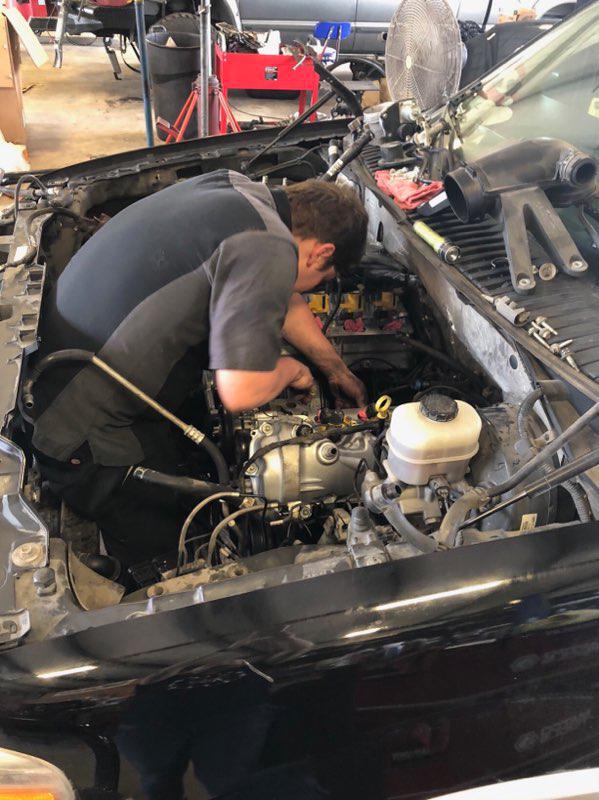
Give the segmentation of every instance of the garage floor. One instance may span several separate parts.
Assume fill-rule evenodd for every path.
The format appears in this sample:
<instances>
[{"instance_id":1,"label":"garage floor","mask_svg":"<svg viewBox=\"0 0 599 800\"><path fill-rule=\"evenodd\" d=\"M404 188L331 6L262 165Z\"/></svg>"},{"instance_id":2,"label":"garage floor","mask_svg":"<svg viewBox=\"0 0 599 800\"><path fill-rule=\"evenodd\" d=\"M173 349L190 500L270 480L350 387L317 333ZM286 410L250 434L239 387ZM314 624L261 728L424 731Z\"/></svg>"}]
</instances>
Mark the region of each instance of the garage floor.
<instances>
[{"instance_id":1,"label":"garage floor","mask_svg":"<svg viewBox=\"0 0 599 800\"><path fill-rule=\"evenodd\" d=\"M122 64L122 80L116 81L102 43L97 42L88 46L66 44L62 68L58 71L49 65L37 70L25 52L21 72L28 139L28 151L32 169L39 170L58 167L145 146L145 132L140 77ZM298 108L296 101L267 100L263 101L240 95L232 98L232 103L247 113L234 112L239 120L256 118L260 115L284 117ZM138 66L134 54L130 50L126 57L130 64ZM46 44L46 48L52 63L53 57L52 44Z\"/></svg>"}]
</instances>

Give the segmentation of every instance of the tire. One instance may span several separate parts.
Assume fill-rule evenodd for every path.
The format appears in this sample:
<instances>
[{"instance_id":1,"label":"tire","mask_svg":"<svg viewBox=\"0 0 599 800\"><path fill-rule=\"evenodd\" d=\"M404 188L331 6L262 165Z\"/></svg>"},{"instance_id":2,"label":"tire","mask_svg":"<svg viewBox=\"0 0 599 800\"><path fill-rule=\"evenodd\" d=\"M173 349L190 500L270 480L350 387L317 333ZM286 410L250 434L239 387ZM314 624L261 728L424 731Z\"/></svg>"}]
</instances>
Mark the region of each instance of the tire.
<instances>
[{"instance_id":1,"label":"tire","mask_svg":"<svg viewBox=\"0 0 599 800\"><path fill-rule=\"evenodd\" d=\"M161 26L171 33L200 33L200 24L198 15L187 11L176 11L168 14L163 18L158 20L154 25Z\"/></svg>"}]
</instances>

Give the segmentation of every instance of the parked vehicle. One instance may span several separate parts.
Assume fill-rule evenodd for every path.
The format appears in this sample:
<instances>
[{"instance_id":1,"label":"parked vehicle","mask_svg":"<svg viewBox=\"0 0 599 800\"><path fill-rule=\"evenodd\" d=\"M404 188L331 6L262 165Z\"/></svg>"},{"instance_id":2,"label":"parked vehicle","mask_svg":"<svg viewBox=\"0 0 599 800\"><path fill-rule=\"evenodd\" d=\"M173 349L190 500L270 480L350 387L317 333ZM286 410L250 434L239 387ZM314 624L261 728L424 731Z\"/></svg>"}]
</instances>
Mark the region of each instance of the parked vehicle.
<instances>
[{"instance_id":1,"label":"parked vehicle","mask_svg":"<svg viewBox=\"0 0 599 800\"><path fill-rule=\"evenodd\" d=\"M305 0L299 5L282 3L277 0L238 0L240 15L244 26L257 30L280 29L286 42L296 39L304 40L312 32L318 20L351 21L353 33L351 37L343 42L343 51L367 54L383 53L385 45L383 36L398 5L398 0ZM459 20L471 20L480 24L485 20L487 3L479 0L448 0ZM534 5L538 16L548 16L560 19L576 7L575 1L563 3L556 0L542 0ZM493 1L488 20L490 24L496 24L502 3L497 0Z\"/></svg>"},{"instance_id":2,"label":"parked vehicle","mask_svg":"<svg viewBox=\"0 0 599 800\"><path fill-rule=\"evenodd\" d=\"M342 119L299 126L266 153L273 131L261 130L119 154L46 173L34 180L9 175L2 188L20 190L16 220L6 213L0 223L0 417L3 421L0 443L0 746L50 760L74 782L81 798L182 798L183 781L201 783L212 798L356 798L418 800L494 782L599 766L599 499L597 413L599 366L597 153L591 150L599 72L599 4L594 2L443 107L423 116L409 106L410 126L369 144L342 172L364 199L370 215L370 247L361 266L340 292L315 292L307 299L344 357L365 381L372 400L389 393L395 408L390 420L369 418L360 429L323 402L290 405L287 397L253 412L231 416L221 408L209 374L201 387L207 413L197 422L225 453L230 479L273 505L246 513L248 530L220 545L216 519L203 521L218 545L209 558L202 540L184 537L171 558L146 564L133 574L138 589L128 593L103 570L97 531L58 504L39 479L26 442L34 359L44 291L98 226L131 202L185 178L219 168L240 170L276 185L326 173L330 141L362 135ZM374 176L392 145L427 177L444 179L453 206L427 217L430 227L461 249L461 260L448 263L417 234L415 211L405 212L380 189ZM506 189L527 190L531 219L540 193L546 198L530 252L535 285L513 288L511 264L530 243L527 235L514 246L508 215L499 213ZM415 460L408 447L424 423L428 431L452 430L443 450ZM491 154L511 181L477 187L476 172L459 173L461 161L475 165ZM559 261L575 247L587 269ZM467 195L461 208L450 182ZM157 477L156 491L172 491Z\"/></svg>"},{"instance_id":3,"label":"parked vehicle","mask_svg":"<svg viewBox=\"0 0 599 800\"><path fill-rule=\"evenodd\" d=\"M215 23L222 22L259 31L281 30L283 42L290 43L297 39L304 41L313 33L316 23L321 20L348 21L352 22L352 34L342 42L342 52L361 54L383 54L385 46L384 36L399 0L305 0L299 6L274 0L215 0L212 4L212 18ZM123 36L131 41L135 41L135 19L131 0L91 0L80 5L72 0L61 0L69 12L67 32L92 32L101 37ZM459 20L483 23L486 17L490 25L497 21L501 4L494 0L487 18L485 4L475 0L448 0ZM146 0L145 9L147 29L169 14L181 12L196 13L197 0ZM559 21L576 8L576 0L539 0L535 5L537 16ZM37 25L46 29L48 20L41 20Z\"/></svg>"}]
</instances>

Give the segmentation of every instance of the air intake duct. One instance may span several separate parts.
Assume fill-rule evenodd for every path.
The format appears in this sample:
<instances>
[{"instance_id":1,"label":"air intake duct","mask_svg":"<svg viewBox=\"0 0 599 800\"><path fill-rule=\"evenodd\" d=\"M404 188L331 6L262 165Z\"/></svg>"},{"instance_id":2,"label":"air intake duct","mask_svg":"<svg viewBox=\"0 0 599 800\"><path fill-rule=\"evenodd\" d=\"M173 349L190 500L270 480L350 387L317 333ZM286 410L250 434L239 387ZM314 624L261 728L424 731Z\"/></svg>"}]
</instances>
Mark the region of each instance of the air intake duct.
<instances>
[{"instance_id":1,"label":"air intake duct","mask_svg":"<svg viewBox=\"0 0 599 800\"><path fill-rule=\"evenodd\" d=\"M456 216L463 222L470 222L491 213L502 225L514 288L517 292L528 293L534 289L535 283L532 267L528 233L532 233L554 263L565 272L579 277L588 267L554 208L580 202L596 191L598 164L592 157L560 139L538 138L515 143L448 173L444 185L448 200Z\"/></svg>"}]
</instances>

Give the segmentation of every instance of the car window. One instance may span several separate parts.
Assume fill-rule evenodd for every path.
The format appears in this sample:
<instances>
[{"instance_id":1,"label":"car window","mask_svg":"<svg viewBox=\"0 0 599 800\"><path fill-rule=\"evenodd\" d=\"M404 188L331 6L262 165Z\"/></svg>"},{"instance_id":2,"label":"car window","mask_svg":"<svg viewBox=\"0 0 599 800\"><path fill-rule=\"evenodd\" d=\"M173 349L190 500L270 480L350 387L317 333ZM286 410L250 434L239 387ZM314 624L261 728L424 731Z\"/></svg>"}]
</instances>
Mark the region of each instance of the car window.
<instances>
[{"instance_id":1,"label":"car window","mask_svg":"<svg viewBox=\"0 0 599 800\"><path fill-rule=\"evenodd\" d=\"M475 159L509 142L542 136L561 138L587 152L599 157L599 2L558 26L483 80L479 92L463 101L458 111L459 136L458 144L466 160Z\"/></svg>"}]
</instances>

